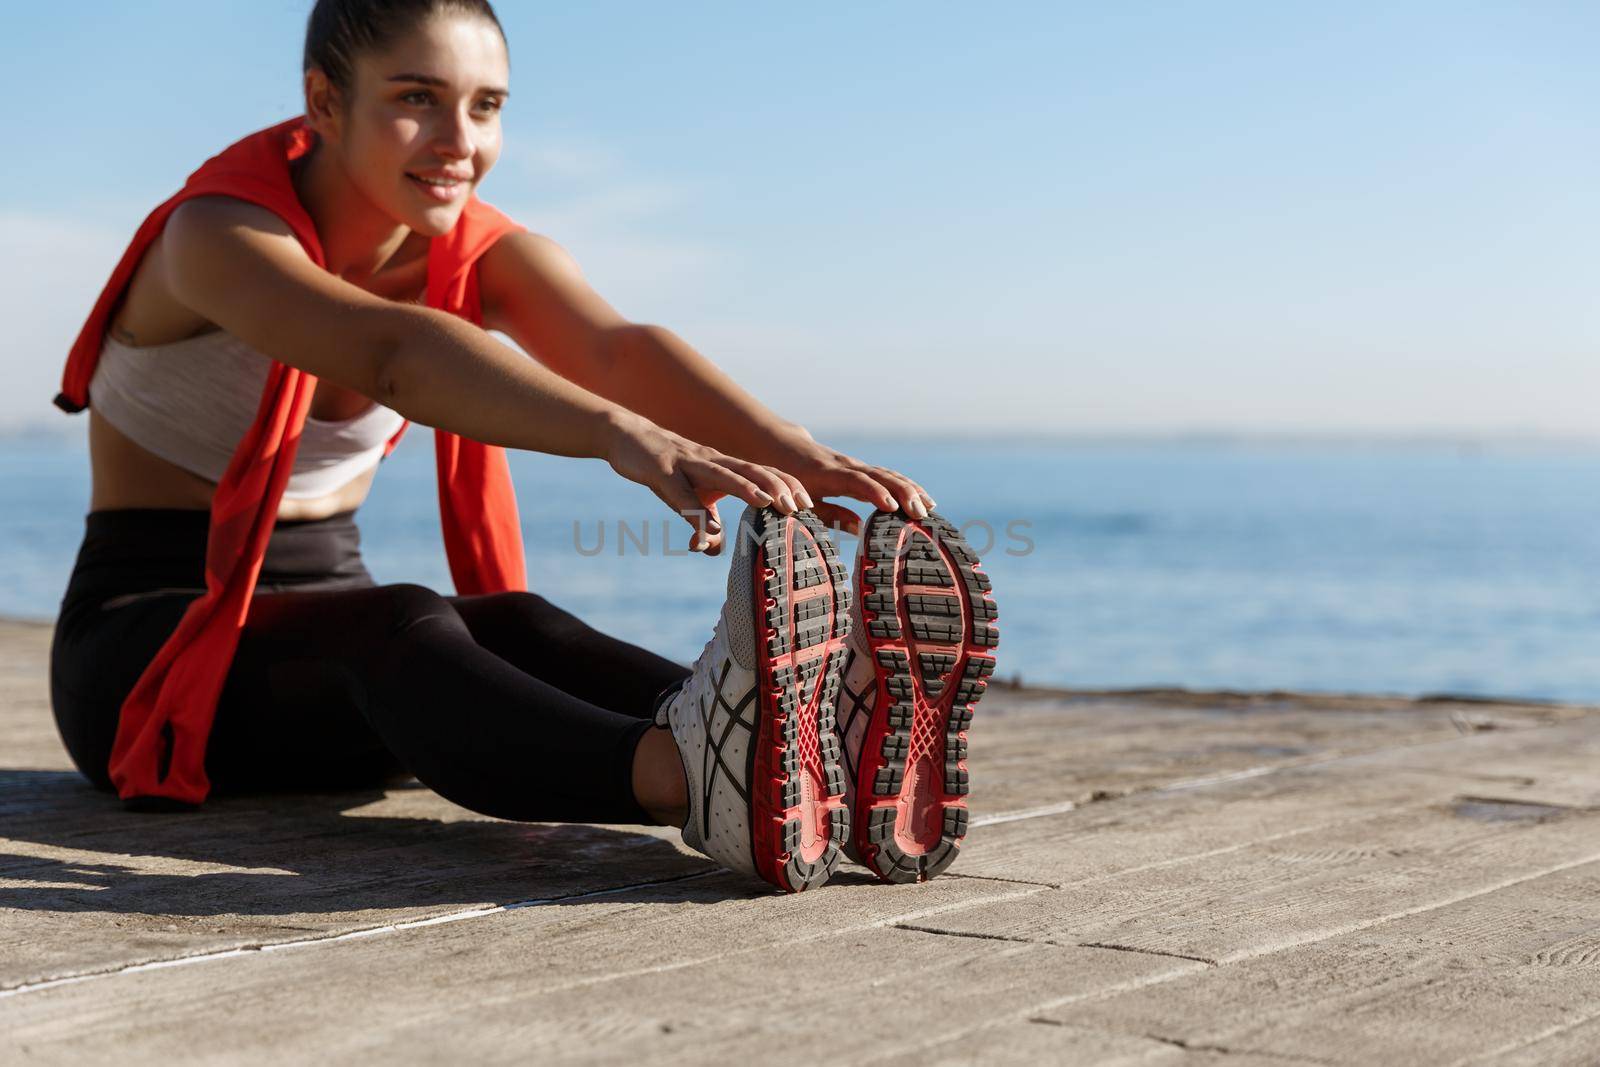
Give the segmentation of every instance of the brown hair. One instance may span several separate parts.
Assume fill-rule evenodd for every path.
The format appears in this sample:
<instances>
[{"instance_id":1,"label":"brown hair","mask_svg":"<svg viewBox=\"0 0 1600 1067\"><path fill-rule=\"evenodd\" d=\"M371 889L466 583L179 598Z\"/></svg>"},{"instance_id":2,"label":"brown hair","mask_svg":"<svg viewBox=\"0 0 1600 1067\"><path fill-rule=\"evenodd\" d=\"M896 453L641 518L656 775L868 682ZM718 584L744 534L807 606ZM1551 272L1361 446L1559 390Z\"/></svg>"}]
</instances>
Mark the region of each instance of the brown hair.
<instances>
[{"instance_id":1,"label":"brown hair","mask_svg":"<svg viewBox=\"0 0 1600 1067\"><path fill-rule=\"evenodd\" d=\"M364 52L380 50L409 31L426 18L437 13L455 13L477 15L491 22L504 39L504 31L489 0L317 0L308 20L302 70L321 69L337 89L347 93L351 84L356 56Z\"/></svg>"}]
</instances>

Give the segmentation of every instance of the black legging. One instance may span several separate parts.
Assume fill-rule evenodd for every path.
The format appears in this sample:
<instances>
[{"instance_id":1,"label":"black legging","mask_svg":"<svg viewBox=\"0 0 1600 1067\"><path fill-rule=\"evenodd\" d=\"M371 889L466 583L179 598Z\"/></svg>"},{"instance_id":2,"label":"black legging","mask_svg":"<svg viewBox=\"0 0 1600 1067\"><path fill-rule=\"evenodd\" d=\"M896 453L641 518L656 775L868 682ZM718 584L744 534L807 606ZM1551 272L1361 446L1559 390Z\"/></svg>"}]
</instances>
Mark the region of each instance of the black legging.
<instances>
[{"instance_id":1,"label":"black legging","mask_svg":"<svg viewBox=\"0 0 1600 1067\"><path fill-rule=\"evenodd\" d=\"M444 596L416 583L377 585L361 562L353 511L325 519L278 523L219 703L206 754L206 770L216 792L288 788L365 787L408 772L455 803L485 814L515 820L651 823L630 788L632 758L658 696L687 677L688 668L596 631L535 593ZM89 512L86 533L57 621L51 656L52 704L64 743L79 769L100 788L110 788L107 766L122 701L202 588L209 513L190 509L140 508Z\"/></svg>"}]
</instances>

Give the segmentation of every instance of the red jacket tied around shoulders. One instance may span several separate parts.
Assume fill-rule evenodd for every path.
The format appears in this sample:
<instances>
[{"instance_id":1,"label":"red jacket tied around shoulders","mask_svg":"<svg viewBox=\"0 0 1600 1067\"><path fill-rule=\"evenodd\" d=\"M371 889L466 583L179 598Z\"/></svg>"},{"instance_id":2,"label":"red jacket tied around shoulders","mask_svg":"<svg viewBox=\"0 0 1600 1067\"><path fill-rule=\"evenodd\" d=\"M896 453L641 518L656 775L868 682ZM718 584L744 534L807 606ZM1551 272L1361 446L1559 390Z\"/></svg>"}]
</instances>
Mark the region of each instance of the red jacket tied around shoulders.
<instances>
[{"instance_id":1,"label":"red jacket tied around shoulders","mask_svg":"<svg viewBox=\"0 0 1600 1067\"><path fill-rule=\"evenodd\" d=\"M273 360L254 421L241 440L214 494L206 558L206 593L191 604L173 634L146 668L123 704L109 768L112 781L124 800L167 800L197 806L210 791L203 760L215 710L239 640L317 382L316 376ZM112 314L146 251L179 203L200 195L226 195L262 206L286 221L314 263L327 266L318 235L291 182L289 164L310 150L316 136L299 116L250 135L204 163L176 194L148 215L113 272L70 351L56 405L71 414L90 406L89 388ZM526 589L525 561L515 497L503 449L435 429L438 485L444 544L456 590L461 595ZM482 325L476 262L502 235L525 228L472 196L451 232L433 239L428 253L426 303ZM409 424L404 422L384 447L385 458L393 451Z\"/></svg>"}]
</instances>

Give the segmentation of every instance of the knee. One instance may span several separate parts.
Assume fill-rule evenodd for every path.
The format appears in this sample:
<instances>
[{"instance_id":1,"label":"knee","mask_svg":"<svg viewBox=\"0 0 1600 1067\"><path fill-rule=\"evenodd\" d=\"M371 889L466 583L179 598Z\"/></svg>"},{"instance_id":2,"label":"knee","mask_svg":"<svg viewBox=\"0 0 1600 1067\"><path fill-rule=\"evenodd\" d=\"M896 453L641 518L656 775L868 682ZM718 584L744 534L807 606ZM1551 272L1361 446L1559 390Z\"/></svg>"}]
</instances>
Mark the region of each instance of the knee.
<instances>
[{"instance_id":1,"label":"knee","mask_svg":"<svg viewBox=\"0 0 1600 1067\"><path fill-rule=\"evenodd\" d=\"M542 596L529 591L505 591L497 593L458 598L455 602L461 614L470 621L475 619L489 621L497 629L512 627L519 629L544 629L547 625L575 619Z\"/></svg>"},{"instance_id":2,"label":"knee","mask_svg":"<svg viewBox=\"0 0 1600 1067\"><path fill-rule=\"evenodd\" d=\"M530 591L511 591L500 595L499 600L506 610L522 615L535 618L560 617L566 614L541 595Z\"/></svg>"},{"instance_id":3,"label":"knee","mask_svg":"<svg viewBox=\"0 0 1600 1067\"><path fill-rule=\"evenodd\" d=\"M390 621L392 633L398 636L421 624L440 624L465 631L465 624L455 609L444 596L425 586L415 583L394 583L377 587L371 592L381 600L382 608Z\"/></svg>"},{"instance_id":4,"label":"knee","mask_svg":"<svg viewBox=\"0 0 1600 1067\"><path fill-rule=\"evenodd\" d=\"M558 607L545 598L533 592L517 591L504 594L500 607L518 624L518 629L537 633L547 638L568 637L588 631L588 626L575 616Z\"/></svg>"},{"instance_id":5,"label":"knee","mask_svg":"<svg viewBox=\"0 0 1600 1067\"><path fill-rule=\"evenodd\" d=\"M460 598L467 603L521 612L541 612L553 610L553 605L544 597L534 592L523 590L512 590Z\"/></svg>"}]
</instances>

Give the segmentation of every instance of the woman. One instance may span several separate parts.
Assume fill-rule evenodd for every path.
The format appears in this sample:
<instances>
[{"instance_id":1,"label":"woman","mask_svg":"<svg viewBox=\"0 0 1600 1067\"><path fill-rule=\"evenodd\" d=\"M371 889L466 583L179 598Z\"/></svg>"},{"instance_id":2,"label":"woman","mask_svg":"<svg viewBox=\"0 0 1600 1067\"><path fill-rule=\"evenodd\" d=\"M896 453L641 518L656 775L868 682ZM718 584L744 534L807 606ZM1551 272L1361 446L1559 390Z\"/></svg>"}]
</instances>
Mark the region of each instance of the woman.
<instances>
[{"instance_id":1,"label":"woman","mask_svg":"<svg viewBox=\"0 0 1600 1067\"><path fill-rule=\"evenodd\" d=\"M275 158L283 208L254 191L254 176L190 185L178 205L152 215L106 294L105 325L84 330L97 344L83 399L89 403L93 488L85 538L60 612L52 654L52 696L59 728L75 763L97 785L137 797L126 776L141 747L158 755L148 779L164 781L192 738L129 716L158 686L171 702L170 653L215 669L221 691L205 702L202 782L221 790L356 785L407 772L467 808L507 819L682 825L689 844L790 891L821 883L837 864L840 846L871 860L880 843L851 842L834 716L851 613L849 588L818 515L859 532L855 515L811 496L852 496L882 510L871 520L974 593L953 640L976 695L986 634L976 561L913 480L833 451L765 408L671 332L622 320L552 240L526 232L473 197L498 155L510 68L504 36L488 0L319 0L307 24L304 119L246 139L258 149L287 128L304 150ZM695 524L692 548L716 554L726 541L715 501L724 494L744 500L725 610L693 671L602 634L520 586L520 540L473 595L444 596L415 584L377 585L361 561L354 513L408 419L439 430L444 511L470 478L494 488L492 461L447 473L446 439L605 460ZM879 862L884 877L925 877L953 858L959 792L901 794L901 779L918 776L902 754L886 761L895 785L868 793L907 816L873 823L923 859ZM858 631L853 728L842 755L864 774L882 776L896 709L875 698L899 668ZM459 305L434 302L439 263L469 227L498 226L474 255ZM252 490L270 509L254 543L233 519L242 480L269 469L274 452L284 457ZM445 525L452 566L482 550L486 519ZM951 736L936 763L952 783L964 718L946 702L935 725ZM237 593L243 627L196 614ZM194 643L226 631L231 657ZM541 362L499 344L485 329L505 332ZM217 566L234 566L221 595Z\"/></svg>"}]
</instances>

